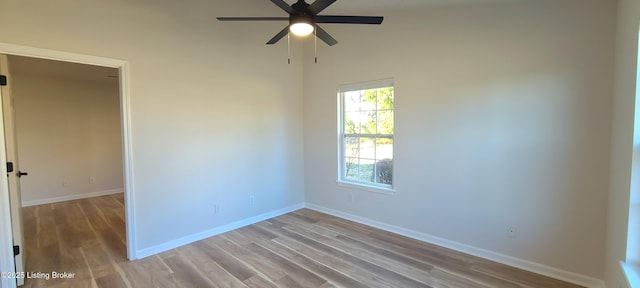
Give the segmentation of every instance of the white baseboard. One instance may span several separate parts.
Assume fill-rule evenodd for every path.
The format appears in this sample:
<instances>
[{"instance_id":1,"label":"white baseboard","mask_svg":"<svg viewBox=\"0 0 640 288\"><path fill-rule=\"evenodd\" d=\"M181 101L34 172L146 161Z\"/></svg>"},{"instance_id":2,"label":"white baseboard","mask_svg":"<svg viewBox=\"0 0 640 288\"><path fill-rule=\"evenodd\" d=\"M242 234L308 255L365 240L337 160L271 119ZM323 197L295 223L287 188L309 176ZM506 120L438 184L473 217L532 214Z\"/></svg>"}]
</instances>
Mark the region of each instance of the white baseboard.
<instances>
[{"instance_id":1,"label":"white baseboard","mask_svg":"<svg viewBox=\"0 0 640 288\"><path fill-rule=\"evenodd\" d=\"M420 232L362 217L336 210L313 204L306 203L307 208L356 222L373 227L405 236L461 252L507 265L550 277L590 288L605 288L604 280L602 280L537 263L517 258L503 254L471 246Z\"/></svg>"},{"instance_id":2,"label":"white baseboard","mask_svg":"<svg viewBox=\"0 0 640 288\"><path fill-rule=\"evenodd\" d=\"M27 201L22 201L22 207L25 207L46 204L60 202L81 199L94 197L115 194L124 192L124 188L120 188L118 189L106 190L80 194L68 195L57 197L42 199Z\"/></svg>"},{"instance_id":3,"label":"white baseboard","mask_svg":"<svg viewBox=\"0 0 640 288\"><path fill-rule=\"evenodd\" d=\"M190 235L155 246L139 250L134 254L136 254L133 260L143 258L163 252L185 245L207 238L227 232L236 229L256 223L294 211L301 209L305 207L305 203L301 203L265 213L252 217L234 222L201 232Z\"/></svg>"}]
</instances>

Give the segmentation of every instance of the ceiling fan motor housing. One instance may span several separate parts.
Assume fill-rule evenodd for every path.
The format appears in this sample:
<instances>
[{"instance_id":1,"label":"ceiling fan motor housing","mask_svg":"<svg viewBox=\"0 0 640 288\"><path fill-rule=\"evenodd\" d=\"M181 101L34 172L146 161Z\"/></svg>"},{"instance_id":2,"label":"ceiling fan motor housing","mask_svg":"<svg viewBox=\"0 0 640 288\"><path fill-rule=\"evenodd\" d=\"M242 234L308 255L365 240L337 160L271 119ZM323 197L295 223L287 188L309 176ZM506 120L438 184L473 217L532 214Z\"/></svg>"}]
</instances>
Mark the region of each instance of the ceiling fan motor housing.
<instances>
[{"instance_id":1,"label":"ceiling fan motor housing","mask_svg":"<svg viewBox=\"0 0 640 288\"><path fill-rule=\"evenodd\" d=\"M292 25L298 23L305 23L310 25L315 26L315 17L311 15L301 14L297 14L299 15L291 15L290 20L290 25Z\"/></svg>"},{"instance_id":2,"label":"ceiling fan motor housing","mask_svg":"<svg viewBox=\"0 0 640 288\"><path fill-rule=\"evenodd\" d=\"M290 24L301 23L305 23L314 26L315 20L315 14L309 10L309 5L303 0L299 0L291 6L296 12L290 14Z\"/></svg>"}]
</instances>

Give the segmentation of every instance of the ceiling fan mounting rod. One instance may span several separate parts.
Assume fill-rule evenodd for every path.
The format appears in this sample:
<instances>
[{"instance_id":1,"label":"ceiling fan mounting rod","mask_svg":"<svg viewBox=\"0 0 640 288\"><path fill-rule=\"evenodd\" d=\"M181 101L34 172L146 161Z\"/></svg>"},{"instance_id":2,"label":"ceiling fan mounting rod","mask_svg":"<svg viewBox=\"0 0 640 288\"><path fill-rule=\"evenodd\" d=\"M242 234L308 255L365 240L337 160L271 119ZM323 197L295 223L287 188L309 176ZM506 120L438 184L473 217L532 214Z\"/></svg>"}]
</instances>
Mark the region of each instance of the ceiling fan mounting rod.
<instances>
[{"instance_id":1,"label":"ceiling fan mounting rod","mask_svg":"<svg viewBox=\"0 0 640 288\"><path fill-rule=\"evenodd\" d=\"M303 0L299 0L291 6L296 12L305 14L309 14L313 15L309 8L310 5L308 4Z\"/></svg>"}]
</instances>

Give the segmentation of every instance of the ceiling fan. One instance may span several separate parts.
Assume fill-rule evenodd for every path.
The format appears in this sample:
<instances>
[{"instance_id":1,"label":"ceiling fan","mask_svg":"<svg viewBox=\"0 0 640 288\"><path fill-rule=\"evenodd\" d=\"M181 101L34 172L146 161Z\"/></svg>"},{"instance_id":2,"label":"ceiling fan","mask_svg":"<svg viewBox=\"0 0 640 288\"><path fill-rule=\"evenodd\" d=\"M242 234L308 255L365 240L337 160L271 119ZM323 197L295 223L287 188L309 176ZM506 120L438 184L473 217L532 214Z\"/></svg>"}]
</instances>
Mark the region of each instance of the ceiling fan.
<instances>
[{"instance_id":1,"label":"ceiling fan","mask_svg":"<svg viewBox=\"0 0 640 288\"><path fill-rule=\"evenodd\" d=\"M289 25L278 33L265 44L271 45L276 43L290 32L299 36L305 36L315 32L316 36L330 46L337 44L338 42L322 28L316 24L320 23L349 24L381 24L384 17L376 16L348 16L326 15L317 15L322 11L335 2L337 0L317 0L310 5L303 0L299 0L291 6L282 0L272 0L270 1L289 14L289 17L216 17L220 21L289 21Z\"/></svg>"}]
</instances>

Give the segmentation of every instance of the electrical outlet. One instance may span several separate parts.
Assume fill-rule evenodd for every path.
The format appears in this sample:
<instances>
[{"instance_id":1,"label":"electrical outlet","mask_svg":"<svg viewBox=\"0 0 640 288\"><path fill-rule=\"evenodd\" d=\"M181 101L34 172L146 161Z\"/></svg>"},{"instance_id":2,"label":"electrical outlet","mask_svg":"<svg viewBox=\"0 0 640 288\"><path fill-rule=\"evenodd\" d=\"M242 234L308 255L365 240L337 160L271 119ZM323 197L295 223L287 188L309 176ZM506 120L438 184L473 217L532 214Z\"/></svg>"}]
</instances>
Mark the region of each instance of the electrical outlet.
<instances>
[{"instance_id":1,"label":"electrical outlet","mask_svg":"<svg viewBox=\"0 0 640 288\"><path fill-rule=\"evenodd\" d=\"M214 214L218 214L220 210L220 208L218 204L214 204Z\"/></svg>"},{"instance_id":2,"label":"electrical outlet","mask_svg":"<svg viewBox=\"0 0 640 288\"><path fill-rule=\"evenodd\" d=\"M518 236L518 228L514 226L507 226L506 229L506 233L508 237L513 238L517 238Z\"/></svg>"},{"instance_id":3,"label":"electrical outlet","mask_svg":"<svg viewBox=\"0 0 640 288\"><path fill-rule=\"evenodd\" d=\"M62 180L62 186L64 187L68 186L68 181L66 180Z\"/></svg>"},{"instance_id":4,"label":"electrical outlet","mask_svg":"<svg viewBox=\"0 0 640 288\"><path fill-rule=\"evenodd\" d=\"M90 176L89 179L89 184L95 184L95 180L96 182L95 176Z\"/></svg>"},{"instance_id":5,"label":"electrical outlet","mask_svg":"<svg viewBox=\"0 0 640 288\"><path fill-rule=\"evenodd\" d=\"M255 205L255 197L254 195L250 195L249 198L249 204L253 205L254 203Z\"/></svg>"}]
</instances>

